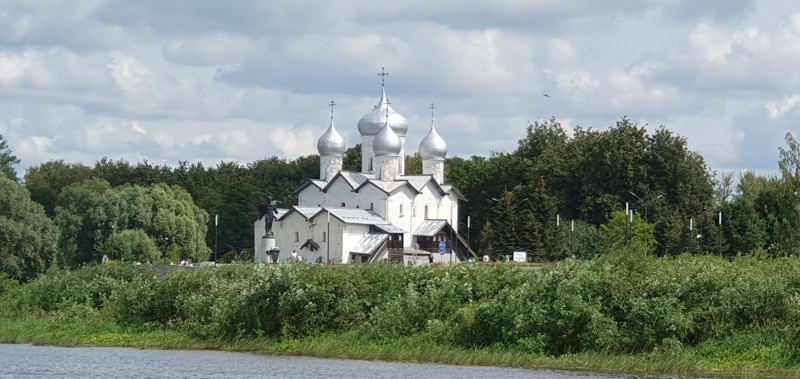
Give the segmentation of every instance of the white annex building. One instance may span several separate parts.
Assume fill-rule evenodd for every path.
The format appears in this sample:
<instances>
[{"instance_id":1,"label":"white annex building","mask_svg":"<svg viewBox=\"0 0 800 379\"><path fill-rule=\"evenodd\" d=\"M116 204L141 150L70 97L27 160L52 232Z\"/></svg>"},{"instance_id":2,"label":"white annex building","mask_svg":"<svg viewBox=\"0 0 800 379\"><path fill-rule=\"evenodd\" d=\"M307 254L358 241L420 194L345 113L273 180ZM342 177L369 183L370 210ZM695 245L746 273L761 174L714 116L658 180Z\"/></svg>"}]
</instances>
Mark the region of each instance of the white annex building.
<instances>
[{"instance_id":1,"label":"white annex building","mask_svg":"<svg viewBox=\"0 0 800 379\"><path fill-rule=\"evenodd\" d=\"M343 171L343 158L346 148L344 139L334 126L332 101L330 125L316 143L321 158L319 179L312 179L298 190L298 204L287 209L277 209L270 237L265 232L266 215L254 222L255 261L259 263L284 261L301 257L302 261L335 263L400 262L409 265L420 265L432 263L454 263L476 257L474 253L457 231L459 202L464 197L452 186L444 183L444 163L447 151L446 143L435 129L432 115L429 133L419 142L418 152L422 160L422 175L405 175L406 136L408 125L405 118L390 107L382 79L382 95L377 106L359 120L358 127L361 138L362 163L360 172ZM382 71L379 76L388 75Z\"/></svg>"}]
</instances>

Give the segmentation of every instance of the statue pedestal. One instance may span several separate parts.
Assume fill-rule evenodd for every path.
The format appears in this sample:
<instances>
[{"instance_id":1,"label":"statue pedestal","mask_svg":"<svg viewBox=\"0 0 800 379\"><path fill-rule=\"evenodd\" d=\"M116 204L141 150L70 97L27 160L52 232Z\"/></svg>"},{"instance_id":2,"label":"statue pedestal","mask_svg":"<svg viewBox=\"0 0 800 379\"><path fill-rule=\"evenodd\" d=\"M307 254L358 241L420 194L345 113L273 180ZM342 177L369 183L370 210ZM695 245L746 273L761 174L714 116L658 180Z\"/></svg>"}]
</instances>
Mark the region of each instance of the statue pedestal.
<instances>
[{"instance_id":1,"label":"statue pedestal","mask_svg":"<svg viewBox=\"0 0 800 379\"><path fill-rule=\"evenodd\" d=\"M279 250L276 246L275 238L271 235L266 235L262 237L261 249L255 252L254 263L277 263L278 253L279 255Z\"/></svg>"},{"instance_id":2,"label":"statue pedestal","mask_svg":"<svg viewBox=\"0 0 800 379\"><path fill-rule=\"evenodd\" d=\"M275 237L271 235L266 235L261 238L261 249L259 249L255 252L256 254L254 261L257 263L274 263L270 254L272 251L276 250L275 245Z\"/></svg>"}]
</instances>

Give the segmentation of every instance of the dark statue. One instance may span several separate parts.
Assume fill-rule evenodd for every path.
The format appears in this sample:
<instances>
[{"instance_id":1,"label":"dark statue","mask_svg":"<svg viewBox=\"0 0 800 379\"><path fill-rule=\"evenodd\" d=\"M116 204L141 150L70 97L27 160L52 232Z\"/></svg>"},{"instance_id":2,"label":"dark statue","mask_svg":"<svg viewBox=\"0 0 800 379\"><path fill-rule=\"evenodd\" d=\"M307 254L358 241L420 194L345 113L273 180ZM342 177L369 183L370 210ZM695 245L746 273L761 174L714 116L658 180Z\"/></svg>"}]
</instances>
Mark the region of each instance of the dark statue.
<instances>
[{"instance_id":1,"label":"dark statue","mask_svg":"<svg viewBox=\"0 0 800 379\"><path fill-rule=\"evenodd\" d=\"M265 230L266 236L272 236L272 228L273 222L276 218L276 214L278 213L277 208L278 201L274 201L268 196L268 200L260 205L260 210L261 214L259 218L265 217Z\"/></svg>"}]
</instances>

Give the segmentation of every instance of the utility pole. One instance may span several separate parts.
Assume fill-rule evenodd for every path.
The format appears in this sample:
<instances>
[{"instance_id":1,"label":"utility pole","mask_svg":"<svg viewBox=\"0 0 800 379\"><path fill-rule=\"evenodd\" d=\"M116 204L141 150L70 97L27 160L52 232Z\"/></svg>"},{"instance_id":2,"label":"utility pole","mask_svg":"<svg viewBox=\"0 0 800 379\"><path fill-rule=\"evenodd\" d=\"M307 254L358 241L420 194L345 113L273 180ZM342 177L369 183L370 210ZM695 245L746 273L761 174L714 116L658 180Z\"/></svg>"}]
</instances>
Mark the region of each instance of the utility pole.
<instances>
[{"instance_id":1,"label":"utility pole","mask_svg":"<svg viewBox=\"0 0 800 379\"><path fill-rule=\"evenodd\" d=\"M718 245L718 253L721 257L722 256L721 251L721 245L723 226L722 217L722 213L720 210L718 219L719 221L719 226Z\"/></svg>"},{"instance_id":2,"label":"utility pole","mask_svg":"<svg viewBox=\"0 0 800 379\"><path fill-rule=\"evenodd\" d=\"M468 216L467 219L467 232L468 230L467 237L467 244L470 245L470 216Z\"/></svg>"},{"instance_id":3,"label":"utility pole","mask_svg":"<svg viewBox=\"0 0 800 379\"><path fill-rule=\"evenodd\" d=\"M327 231L326 235L327 255L326 263L328 266L331 262L330 261L330 246L331 242L330 227L330 210L327 210Z\"/></svg>"},{"instance_id":4,"label":"utility pole","mask_svg":"<svg viewBox=\"0 0 800 379\"><path fill-rule=\"evenodd\" d=\"M218 260L217 256L218 254L218 248L217 250L218 242L218 215L215 215L215 244L214 251L215 255L214 256L214 263L216 267ZM198 262L199 264L199 259Z\"/></svg>"},{"instance_id":5,"label":"utility pole","mask_svg":"<svg viewBox=\"0 0 800 379\"><path fill-rule=\"evenodd\" d=\"M556 219L556 260L557 262L559 257L560 239L560 214L557 214Z\"/></svg>"}]
</instances>

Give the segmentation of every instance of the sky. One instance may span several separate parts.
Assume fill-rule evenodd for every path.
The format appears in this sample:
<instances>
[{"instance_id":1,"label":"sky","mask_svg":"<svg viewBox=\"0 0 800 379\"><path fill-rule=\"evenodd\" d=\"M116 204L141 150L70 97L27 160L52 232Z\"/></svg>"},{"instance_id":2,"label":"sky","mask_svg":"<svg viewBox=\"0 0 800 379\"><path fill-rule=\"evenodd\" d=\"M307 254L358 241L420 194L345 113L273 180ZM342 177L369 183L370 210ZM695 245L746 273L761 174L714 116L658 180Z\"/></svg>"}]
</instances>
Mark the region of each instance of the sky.
<instances>
[{"instance_id":1,"label":"sky","mask_svg":"<svg viewBox=\"0 0 800 379\"><path fill-rule=\"evenodd\" d=\"M334 123L350 148L360 142L356 122L377 104L381 93L380 69L386 68L385 88L393 108L408 119L407 152L413 153L431 125L430 103L435 103L435 127L448 144L449 156L467 157L514 150L530 122L556 118L569 133L577 126L605 131L624 115L652 132L661 125L687 139L689 148L703 156L710 170L777 172L779 151L787 131L800 138L800 2L792 0L494 0L487 1L277 0L204 1L200 0L3 0L0 4L0 133L21 162L16 168L21 177L29 167L57 159L90 166L103 157L170 166L182 160L212 166L222 161L246 163L274 156L290 158L317 153L316 142L330 123L330 101L335 101Z\"/></svg>"}]
</instances>

